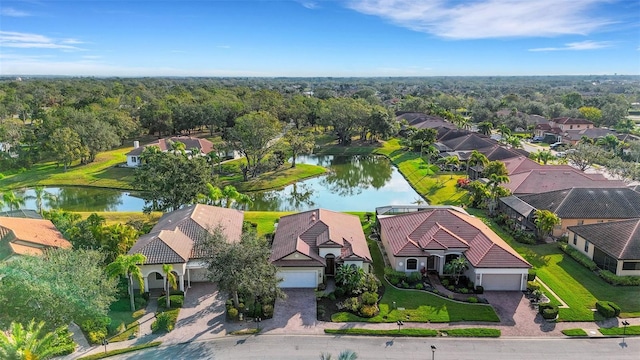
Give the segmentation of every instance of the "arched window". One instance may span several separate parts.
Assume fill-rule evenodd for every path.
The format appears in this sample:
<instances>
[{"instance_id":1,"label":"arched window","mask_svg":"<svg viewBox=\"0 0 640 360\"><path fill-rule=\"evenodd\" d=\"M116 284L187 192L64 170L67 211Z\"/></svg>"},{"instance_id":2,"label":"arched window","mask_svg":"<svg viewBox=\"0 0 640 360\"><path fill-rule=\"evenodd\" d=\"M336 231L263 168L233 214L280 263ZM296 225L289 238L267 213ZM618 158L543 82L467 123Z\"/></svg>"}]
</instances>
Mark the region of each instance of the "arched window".
<instances>
[{"instance_id":1,"label":"arched window","mask_svg":"<svg viewBox=\"0 0 640 360\"><path fill-rule=\"evenodd\" d=\"M407 259L406 264L406 270L417 270L417 267L418 263L417 259Z\"/></svg>"}]
</instances>

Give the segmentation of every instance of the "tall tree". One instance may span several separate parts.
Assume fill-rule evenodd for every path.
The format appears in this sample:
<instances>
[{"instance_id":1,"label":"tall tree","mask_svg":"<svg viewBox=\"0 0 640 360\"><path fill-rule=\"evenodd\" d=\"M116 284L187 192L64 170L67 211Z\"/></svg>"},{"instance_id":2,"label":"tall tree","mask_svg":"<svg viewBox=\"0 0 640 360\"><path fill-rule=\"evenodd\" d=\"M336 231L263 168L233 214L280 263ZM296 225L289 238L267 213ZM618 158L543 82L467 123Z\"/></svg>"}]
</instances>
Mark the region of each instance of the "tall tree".
<instances>
[{"instance_id":1,"label":"tall tree","mask_svg":"<svg viewBox=\"0 0 640 360\"><path fill-rule=\"evenodd\" d=\"M51 135L49 142L52 152L58 163L62 163L64 167L64 171L66 171L69 165L74 161L80 159L86 150L82 145L79 135L73 130L67 127L56 129Z\"/></svg>"},{"instance_id":2,"label":"tall tree","mask_svg":"<svg viewBox=\"0 0 640 360\"><path fill-rule=\"evenodd\" d=\"M133 281L134 277L138 282L140 286L140 292L144 293L144 281L140 266L146 261L146 257L142 254L134 254L130 255L119 255L114 262L110 263L106 268L107 274L111 277L116 277L123 276L127 278L128 282L128 293L130 297L130 304L132 312L136 311L134 299Z\"/></svg>"},{"instance_id":3,"label":"tall tree","mask_svg":"<svg viewBox=\"0 0 640 360\"><path fill-rule=\"evenodd\" d=\"M24 198L20 196L18 196L12 191L7 191L2 194L2 201L4 204L9 206L10 211L16 210L20 209L21 206L24 206L25 202Z\"/></svg>"},{"instance_id":4,"label":"tall tree","mask_svg":"<svg viewBox=\"0 0 640 360\"><path fill-rule=\"evenodd\" d=\"M310 133L298 130L289 130L284 137L287 142L290 150L292 154L292 163L291 167L294 168L296 167L296 160L297 156L311 153L315 145L315 141L313 136Z\"/></svg>"},{"instance_id":5,"label":"tall tree","mask_svg":"<svg viewBox=\"0 0 640 360\"><path fill-rule=\"evenodd\" d=\"M480 133L488 136L491 135L493 128L493 123L492 123L488 121L485 121L478 124L478 129Z\"/></svg>"},{"instance_id":6,"label":"tall tree","mask_svg":"<svg viewBox=\"0 0 640 360\"><path fill-rule=\"evenodd\" d=\"M0 331L0 358L7 360L46 360L63 354L72 352L75 347L75 343L70 339L70 335L66 330L66 325L49 332L45 331L45 322L42 321L37 323L32 319L25 328L21 323L12 322L7 333Z\"/></svg>"},{"instance_id":7,"label":"tall tree","mask_svg":"<svg viewBox=\"0 0 640 360\"><path fill-rule=\"evenodd\" d=\"M338 138L338 144L347 145L351 143L352 138L357 131L359 126L366 122L370 114L370 107L364 99L342 98L331 98L324 102L320 110L320 118L323 124L332 126Z\"/></svg>"},{"instance_id":8,"label":"tall tree","mask_svg":"<svg viewBox=\"0 0 640 360\"><path fill-rule=\"evenodd\" d=\"M548 210L536 210L534 213L534 222L538 231L539 239L543 239L551 233L556 225L559 225L561 222L560 218L552 212Z\"/></svg>"},{"instance_id":9,"label":"tall tree","mask_svg":"<svg viewBox=\"0 0 640 360\"><path fill-rule=\"evenodd\" d=\"M0 313L0 324L7 324L12 321L26 323L32 319L46 322L48 326L55 327L68 324L72 321L79 323L86 319L106 316L110 304L115 300L116 288L116 280L107 276L102 265L104 256L95 250L79 250L51 249L42 256L23 256L14 258L10 261L0 262L0 303L3 304Z\"/></svg>"},{"instance_id":10,"label":"tall tree","mask_svg":"<svg viewBox=\"0 0 640 360\"><path fill-rule=\"evenodd\" d=\"M43 214L43 202L45 201L54 202L57 198L55 195L45 190L45 186L38 185L34 187L34 195L25 197L28 199L34 199L36 203L36 206L38 213Z\"/></svg>"},{"instance_id":11,"label":"tall tree","mask_svg":"<svg viewBox=\"0 0 640 360\"><path fill-rule=\"evenodd\" d=\"M253 112L236 119L236 124L229 132L229 140L238 151L245 157L247 162L246 166L243 170L244 179L248 181L248 175L256 176L261 162L267 155L270 151L275 142L275 140L281 133L281 124L275 116L267 112L260 111Z\"/></svg>"},{"instance_id":12,"label":"tall tree","mask_svg":"<svg viewBox=\"0 0 640 360\"><path fill-rule=\"evenodd\" d=\"M169 264L162 264L162 270L164 277L164 284L166 303L166 308L169 309L170 307L170 299L171 289L177 289L177 278L173 270L173 265Z\"/></svg>"},{"instance_id":13,"label":"tall tree","mask_svg":"<svg viewBox=\"0 0 640 360\"><path fill-rule=\"evenodd\" d=\"M487 157L483 154L477 151L478 150L473 150L470 155L467 161L467 168L474 166L480 165L484 167L485 166L489 163L489 161Z\"/></svg>"},{"instance_id":14,"label":"tall tree","mask_svg":"<svg viewBox=\"0 0 640 360\"><path fill-rule=\"evenodd\" d=\"M569 162L577 167L582 171L586 170L590 167L597 162L602 160L604 156L605 152L598 146L593 145L586 143L578 143L575 147L566 153L566 157Z\"/></svg>"}]
</instances>

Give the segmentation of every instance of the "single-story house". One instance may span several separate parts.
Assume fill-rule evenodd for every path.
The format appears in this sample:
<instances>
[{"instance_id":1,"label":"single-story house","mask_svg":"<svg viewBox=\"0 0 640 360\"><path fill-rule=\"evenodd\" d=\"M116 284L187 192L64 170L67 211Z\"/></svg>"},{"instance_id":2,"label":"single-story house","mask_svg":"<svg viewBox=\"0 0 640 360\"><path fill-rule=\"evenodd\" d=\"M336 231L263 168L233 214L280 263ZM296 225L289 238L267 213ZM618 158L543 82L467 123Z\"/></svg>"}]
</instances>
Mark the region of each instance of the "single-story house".
<instances>
[{"instance_id":1,"label":"single-story house","mask_svg":"<svg viewBox=\"0 0 640 360\"><path fill-rule=\"evenodd\" d=\"M156 146L163 152L170 151L171 149L171 143L180 142L185 144L185 151L188 152L190 156L203 156L208 154L213 151L217 152L218 156L223 159L235 159L241 157L238 151L230 149L223 150L221 149L217 149L212 142L206 139L183 136L177 136L173 137L160 139L156 141L145 145L141 147L138 141L134 141L134 149L125 155L127 158L126 167L137 167L141 165L140 157L145 147ZM193 154L194 150L197 154Z\"/></svg>"},{"instance_id":2,"label":"single-story house","mask_svg":"<svg viewBox=\"0 0 640 360\"><path fill-rule=\"evenodd\" d=\"M552 191L569 189L574 187L579 188L624 188L628 186L622 181L616 180L609 180L601 174L586 174L576 169L556 166L546 166L542 168L526 171L509 176L510 182L500 185L507 189L514 195L534 194Z\"/></svg>"},{"instance_id":3,"label":"single-story house","mask_svg":"<svg viewBox=\"0 0 640 360\"><path fill-rule=\"evenodd\" d=\"M633 276L640 276L640 218L603 223L573 226L569 227L569 237L568 241L569 245L586 255L596 263L601 269L608 270L617 275L622 276L630 275Z\"/></svg>"},{"instance_id":4,"label":"single-story house","mask_svg":"<svg viewBox=\"0 0 640 360\"><path fill-rule=\"evenodd\" d=\"M500 199L500 209L528 229L535 230L534 217L535 210L548 210L557 215L561 220L561 224L555 227L552 235L556 237L567 235L568 227L577 225L606 222L640 217L640 194L628 188L573 188L536 194L511 196Z\"/></svg>"},{"instance_id":5,"label":"single-story house","mask_svg":"<svg viewBox=\"0 0 640 360\"><path fill-rule=\"evenodd\" d=\"M53 248L63 248L68 249L72 248L72 244L64 238L60 232L50 220L29 218L9 217L0 217L0 260L9 258L16 255L42 255L45 250Z\"/></svg>"},{"instance_id":6,"label":"single-story house","mask_svg":"<svg viewBox=\"0 0 640 360\"><path fill-rule=\"evenodd\" d=\"M243 211L200 204L188 206L163 215L149 233L141 236L130 250L129 254L139 253L146 256L146 261L141 267L144 283L144 289L164 288L164 275L161 267L165 264L171 264L178 279L179 289L184 291L186 285L190 287L191 282L207 281L207 264L202 260L207 254L205 243L208 234L213 232L217 227L221 227L229 242L235 242L240 241L244 216Z\"/></svg>"},{"instance_id":7,"label":"single-story house","mask_svg":"<svg viewBox=\"0 0 640 360\"><path fill-rule=\"evenodd\" d=\"M434 271L442 275L446 263L461 256L468 261L469 267L464 274L477 286L482 286L486 290L519 291L526 289L528 270L532 266L479 219L469 215L463 211L450 208L402 214L379 219L381 240L392 268L398 271L413 272L425 270Z\"/></svg>"},{"instance_id":8,"label":"single-story house","mask_svg":"<svg viewBox=\"0 0 640 360\"><path fill-rule=\"evenodd\" d=\"M278 223L272 246L272 253L269 260L278 268L278 276L283 279L279 286L283 288L316 288L319 284L324 283L325 276L334 276L338 265L348 266L353 265L368 272L372 261L360 220L358 216L322 209L316 209L281 217Z\"/></svg>"}]
</instances>

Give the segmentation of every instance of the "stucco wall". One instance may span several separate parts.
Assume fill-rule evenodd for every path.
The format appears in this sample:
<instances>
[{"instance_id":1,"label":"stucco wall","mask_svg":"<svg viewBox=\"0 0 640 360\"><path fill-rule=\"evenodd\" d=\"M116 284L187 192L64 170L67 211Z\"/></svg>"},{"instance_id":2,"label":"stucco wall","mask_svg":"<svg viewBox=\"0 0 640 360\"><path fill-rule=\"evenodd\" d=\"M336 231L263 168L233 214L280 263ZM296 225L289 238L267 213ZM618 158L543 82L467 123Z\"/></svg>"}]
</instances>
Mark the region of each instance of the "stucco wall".
<instances>
[{"instance_id":1,"label":"stucco wall","mask_svg":"<svg viewBox=\"0 0 640 360\"><path fill-rule=\"evenodd\" d=\"M561 219L561 224L553 230L553 237L559 237L563 235L569 233L567 227L579 225L584 224L590 224L606 222L621 220L619 219ZM582 221L582 223L579 222Z\"/></svg>"}]
</instances>

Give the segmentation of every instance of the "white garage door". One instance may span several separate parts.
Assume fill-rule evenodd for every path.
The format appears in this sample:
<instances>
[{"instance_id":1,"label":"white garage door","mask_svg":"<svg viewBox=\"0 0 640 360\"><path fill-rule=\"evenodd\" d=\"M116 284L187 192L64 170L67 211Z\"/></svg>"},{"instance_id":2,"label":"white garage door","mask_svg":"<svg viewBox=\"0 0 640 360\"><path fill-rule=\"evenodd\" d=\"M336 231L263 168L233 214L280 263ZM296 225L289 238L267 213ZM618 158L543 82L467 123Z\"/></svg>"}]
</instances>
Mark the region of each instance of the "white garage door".
<instances>
[{"instance_id":1,"label":"white garage door","mask_svg":"<svg viewBox=\"0 0 640 360\"><path fill-rule=\"evenodd\" d=\"M299 270L293 271L288 271L284 270L278 272L278 276L284 280L279 284L279 287L284 288L317 288L316 278L317 274L316 271L303 271Z\"/></svg>"},{"instance_id":2,"label":"white garage door","mask_svg":"<svg viewBox=\"0 0 640 360\"><path fill-rule=\"evenodd\" d=\"M482 279L482 285L484 290L503 291L517 291L521 290L521 274L483 274Z\"/></svg>"}]
</instances>

